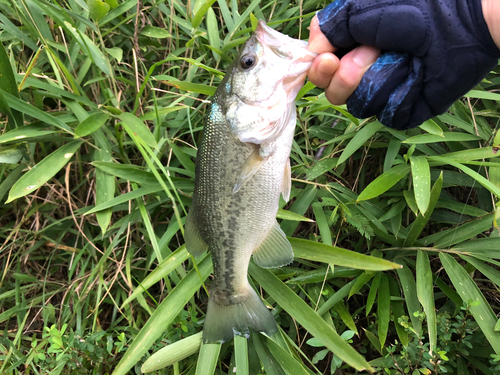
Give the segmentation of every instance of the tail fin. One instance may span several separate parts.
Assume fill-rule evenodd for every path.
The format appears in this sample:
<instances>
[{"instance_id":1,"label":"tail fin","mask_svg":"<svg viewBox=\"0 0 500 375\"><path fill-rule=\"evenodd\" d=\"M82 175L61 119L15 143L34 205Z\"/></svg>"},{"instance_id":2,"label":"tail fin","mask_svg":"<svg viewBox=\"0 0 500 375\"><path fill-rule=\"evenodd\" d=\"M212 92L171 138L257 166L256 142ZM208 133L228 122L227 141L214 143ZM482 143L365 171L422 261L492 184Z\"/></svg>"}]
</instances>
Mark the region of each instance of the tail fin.
<instances>
[{"instance_id":1,"label":"tail fin","mask_svg":"<svg viewBox=\"0 0 500 375\"><path fill-rule=\"evenodd\" d=\"M216 288L212 288L210 295L203 333L203 343L222 343L232 339L235 334L249 337L249 328L256 332L264 332L268 335L272 335L278 331L276 322L273 316L263 303L255 291L249 285L248 292L245 296L239 296L238 301L233 304L218 304L217 293L221 293Z\"/></svg>"}]
</instances>

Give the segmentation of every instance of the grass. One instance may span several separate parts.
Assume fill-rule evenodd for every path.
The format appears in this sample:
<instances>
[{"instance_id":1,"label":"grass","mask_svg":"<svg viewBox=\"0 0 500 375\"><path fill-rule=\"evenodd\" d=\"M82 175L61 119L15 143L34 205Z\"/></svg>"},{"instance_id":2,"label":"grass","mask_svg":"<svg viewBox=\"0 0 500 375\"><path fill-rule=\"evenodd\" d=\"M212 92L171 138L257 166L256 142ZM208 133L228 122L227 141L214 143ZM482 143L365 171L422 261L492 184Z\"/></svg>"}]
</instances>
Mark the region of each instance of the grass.
<instances>
[{"instance_id":1,"label":"grass","mask_svg":"<svg viewBox=\"0 0 500 375\"><path fill-rule=\"evenodd\" d=\"M494 72L446 113L406 133L386 128L373 119L357 120L342 107L330 106L321 91L308 83L299 94L297 130L291 156L293 181L290 202L278 214L282 229L290 238L297 258L291 266L268 271L251 264L249 277L275 315L281 331L274 338L257 335L221 345L200 345L212 267L209 255L194 260L184 248L183 227L194 186L194 160L210 98L237 49L250 34L258 17L292 37L306 39L311 16L325 5L321 2L233 1L87 1L0 0L0 84L0 288L0 374L122 374L149 371L164 374L284 374L353 373L369 367L378 373L450 373L495 374L500 356L499 291L500 281L500 193L498 75Z\"/></svg>"}]
</instances>

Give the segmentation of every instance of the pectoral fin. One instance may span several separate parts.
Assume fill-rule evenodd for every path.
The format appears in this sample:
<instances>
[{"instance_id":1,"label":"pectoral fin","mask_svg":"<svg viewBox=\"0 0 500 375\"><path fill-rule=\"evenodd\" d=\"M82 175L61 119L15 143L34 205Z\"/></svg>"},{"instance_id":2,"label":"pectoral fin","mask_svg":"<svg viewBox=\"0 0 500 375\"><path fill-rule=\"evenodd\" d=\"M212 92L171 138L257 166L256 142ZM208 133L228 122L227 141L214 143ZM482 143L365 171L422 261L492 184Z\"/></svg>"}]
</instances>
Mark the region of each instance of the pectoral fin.
<instances>
[{"instance_id":1,"label":"pectoral fin","mask_svg":"<svg viewBox=\"0 0 500 375\"><path fill-rule=\"evenodd\" d=\"M185 230L185 239L186 247L189 253L195 257L198 257L204 253L208 248L208 246L202 238L199 230L196 224L195 219L195 208L191 207L186 219Z\"/></svg>"},{"instance_id":2,"label":"pectoral fin","mask_svg":"<svg viewBox=\"0 0 500 375\"><path fill-rule=\"evenodd\" d=\"M248 158L245 162L233 188L233 193L237 193L242 186L261 168L266 161L267 161L268 157L263 157L259 155L260 148L256 148L253 152Z\"/></svg>"},{"instance_id":3,"label":"pectoral fin","mask_svg":"<svg viewBox=\"0 0 500 375\"><path fill-rule=\"evenodd\" d=\"M290 160L288 157L288 161L285 165L284 173L281 190L282 195L285 202L288 202L290 197L291 187L291 171Z\"/></svg>"},{"instance_id":4,"label":"pectoral fin","mask_svg":"<svg viewBox=\"0 0 500 375\"><path fill-rule=\"evenodd\" d=\"M259 247L254 251L253 256L254 261L260 266L264 268L276 268L290 264L294 260L293 251L291 245L287 239L285 234L281 229L277 221L269 234Z\"/></svg>"}]
</instances>

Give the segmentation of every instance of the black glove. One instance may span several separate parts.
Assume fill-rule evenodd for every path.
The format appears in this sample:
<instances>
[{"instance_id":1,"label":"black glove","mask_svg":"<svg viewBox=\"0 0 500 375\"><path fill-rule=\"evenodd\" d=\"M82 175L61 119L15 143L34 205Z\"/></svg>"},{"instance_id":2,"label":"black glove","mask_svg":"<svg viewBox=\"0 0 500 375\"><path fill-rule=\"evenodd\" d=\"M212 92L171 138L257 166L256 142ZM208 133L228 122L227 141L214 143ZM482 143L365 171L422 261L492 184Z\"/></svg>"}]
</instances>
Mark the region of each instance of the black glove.
<instances>
[{"instance_id":1,"label":"black glove","mask_svg":"<svg viewBox=\"0 0 500 375\"><path fill-rule=\"evenodd\" d=\"M457 100L477 84L497 65L500 51L492 39L482 13L481 0L337 0L317 14L321 30L333 46L343 49L351 49L361 44L373 46L382 49L382 55L365 74L360 84L347 103L349 111L356 117L363 118L376 115L381 123L396 129L406 129L418 126L426 120L444 112Z\"/></svg>"}]
</instances>

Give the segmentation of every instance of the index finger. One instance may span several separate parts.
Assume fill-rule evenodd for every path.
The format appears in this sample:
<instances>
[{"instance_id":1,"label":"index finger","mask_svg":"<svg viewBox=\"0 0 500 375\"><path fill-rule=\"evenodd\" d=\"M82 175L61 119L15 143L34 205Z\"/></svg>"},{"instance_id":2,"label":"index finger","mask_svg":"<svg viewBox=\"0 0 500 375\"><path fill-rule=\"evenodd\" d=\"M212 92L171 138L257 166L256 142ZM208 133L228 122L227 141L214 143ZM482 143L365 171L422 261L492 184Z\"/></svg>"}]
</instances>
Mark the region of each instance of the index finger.
<instances>
[{"instance_id":1,"label":"index finger","mask_svg":"<svg viewBox=\"0 0 500 375\"><path fill-rule=\"evenodd\" d=\"M308 49L313 52L315 52L319 54L327 52L331 53L336 51L336 48L332 46L326 37L321 31L319 26L319 22L317 16L314 17L311 22L310 27L310 33L309 44Z\"/></svg>"}]
</instances>

